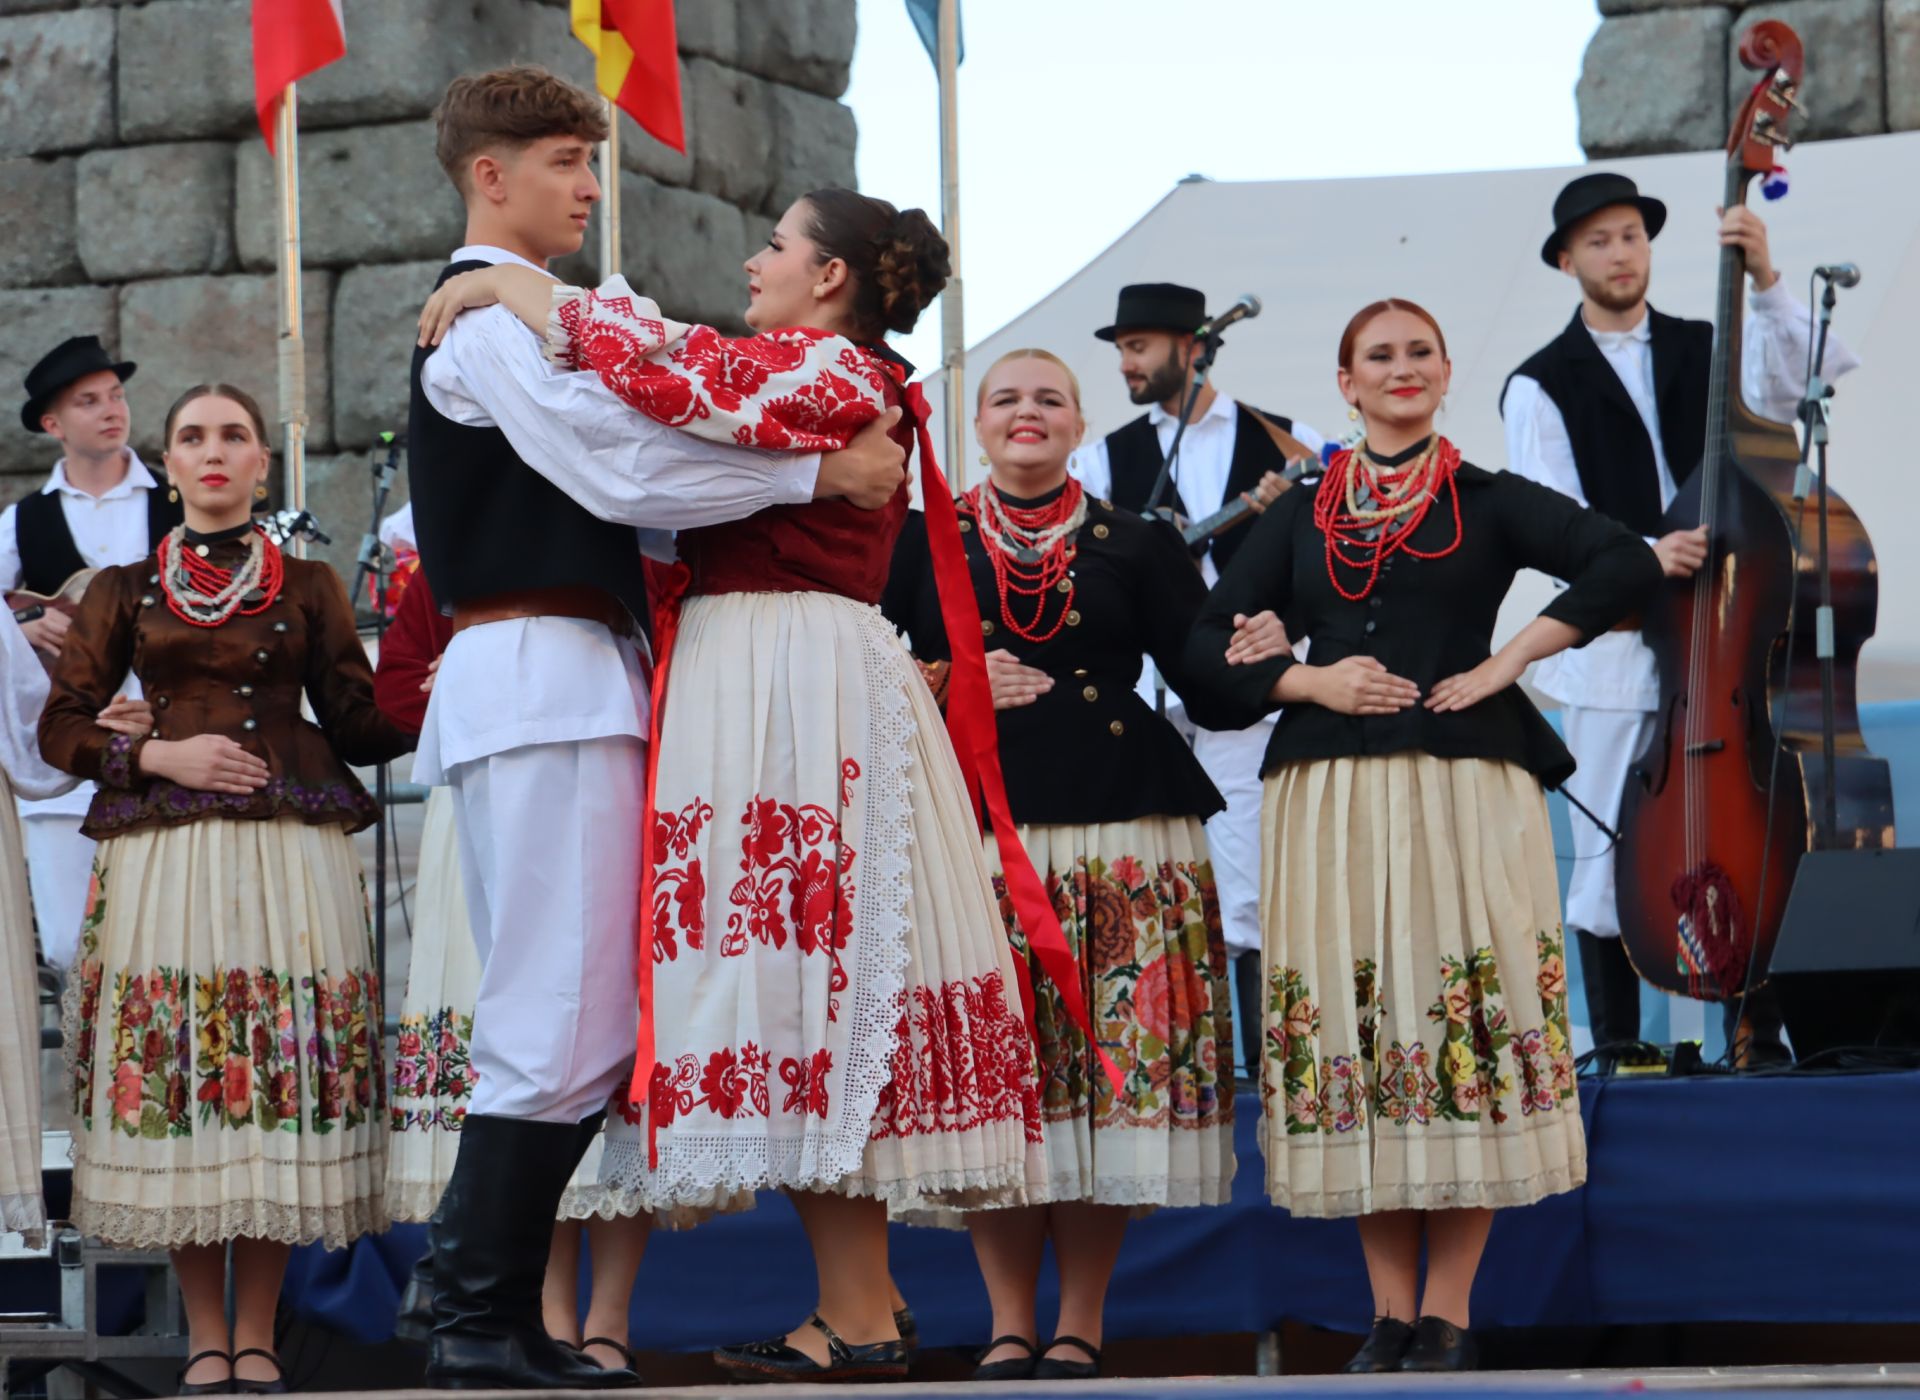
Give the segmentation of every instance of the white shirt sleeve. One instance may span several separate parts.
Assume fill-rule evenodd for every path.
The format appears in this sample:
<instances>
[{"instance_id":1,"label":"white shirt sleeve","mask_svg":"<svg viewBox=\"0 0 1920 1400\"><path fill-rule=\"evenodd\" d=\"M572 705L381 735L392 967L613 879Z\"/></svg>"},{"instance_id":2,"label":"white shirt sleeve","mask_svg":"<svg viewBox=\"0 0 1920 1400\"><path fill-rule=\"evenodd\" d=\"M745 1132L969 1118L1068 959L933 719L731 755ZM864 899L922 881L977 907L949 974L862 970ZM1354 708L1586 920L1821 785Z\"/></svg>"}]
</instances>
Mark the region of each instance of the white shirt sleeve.
<instances>
[{"instance_id":1,"label":"white shirt sleeve","mask_svg":"<svg viewBox=\"0 0 1920 1400\"><path fill-rule=\"evenodd\" d=\"M1752 292L1748 301L1752 311L1743 337L1741 376L1743 397L1752 412L1776 422L1793 423L1798 419L1800 402L1804 394L1808 356L1814 332L1812 307L1795 299L1783 275L1767 290ZM1860 365L1858 357L1836 332L1829 330L1822 375L1829 384Z\"/></svg>"},{"instance_id":2,"label":"white shirt sleeve","mask_svg":"<svg viewBox=\"0 0 1920 1400\"><path fill-rule=\"evenodd\" d=\"M561 372L544 359L537 339L501 305L462 314L423 367L422 386L431 405L442 414L467 426L498 426L521 459L595 516L616 523L673 530L695 528L743 518L769 506L811 501L821 461L819 454L792 454L708 441L658 423L624 404L593 372Z\"/></svg>"},{"instance_id":3,"label":"white shirt sleeve","mask_svg":"<svg viewBox=\"0 0 1920 1400\"><path fill-rule=\"evenodd\" d=\"M49 692L48 675L24 634L9 615L0 618L0 769L4 769L17 795L34 801L60 796L78 786L78 779L43 762L37 744L37 724Z\"/></svg>"},{"instance_id":4,"label":"white shirt sleeve","mask_svg":"<svg viewBox=\"0 0 1920 1400\"><path fill-rule=\"evenodd\" d=\"M1069 459L1069 473L1081 482L1086 494L1096 499L1111 499L1111 471L1106 439L1102 437L1076 450Z\"/></svg>"},{"instance_id":5,"label":"white shirt sleeve","mask_svg":"<svg viewBox=\"0 0 1920 1400\"><path fill-rule=\"evenodd\" d=\"M1509 381L1501 407L1504 423L1509 470L1587 505L1563 416L1538 382L1529 376L1516 375Z\"/></svg>"},{"instance_id":6,"label":"white shirt sleeve","mask_svg":"<svg viewBox=\"0 0 1920 1400\"><path fill-rule=\"evenodd\" d=\"M17 509L16 505L8 505L0 514L0 589L9 590L18 587L21 581L21 561L18 550Z\"/></svg>"}]
</instances>

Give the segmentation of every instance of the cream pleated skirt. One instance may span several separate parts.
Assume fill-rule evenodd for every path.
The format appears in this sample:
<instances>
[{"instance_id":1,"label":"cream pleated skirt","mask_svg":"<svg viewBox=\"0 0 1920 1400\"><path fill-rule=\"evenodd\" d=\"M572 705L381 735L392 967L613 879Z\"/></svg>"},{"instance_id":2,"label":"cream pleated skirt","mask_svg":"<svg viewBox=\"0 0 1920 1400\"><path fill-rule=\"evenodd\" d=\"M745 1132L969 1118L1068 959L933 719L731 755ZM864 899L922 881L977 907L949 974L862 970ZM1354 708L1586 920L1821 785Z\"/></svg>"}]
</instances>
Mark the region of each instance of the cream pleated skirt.
<instances>
[{"instance_id":1,"label":"cream pleated skirt","mask_svg":"<svg viewBox=\"0 0 1920 1400\"><path fill-rule=\"evenodd\" d=\"M1586 1180L1585 1144L1569 1040L1558 888L1545 800L1536 778L1512 764L1405 753L1292 764L1266 779L1263 826L1269 859L1263 873L1264 966L1267 986L1262 1068L1263 1140L1269 1196L1298 1216L1349 1216L1390 1210L1513 1206L1574 1189Z\"/></svg>"},{"instance_id":2,"label":"cream pleated skirt","mask_svg":"<svg viewBox=\"0 0 1920 1400\"><path fill-rule=\"evenodd\" d=\"M1021 826L1021 839L1045 882L1082 973L1082 990L1096 1037L1123 1077L1119 1095L1084 1037L1068 1018L1056 986L1042 974L1036 980L1042 1115L1048 1165L1048 1200L1135 1207L1219 1205L1230 1198L1234 1171L1232 1003L1217 898L1202 824L1195 818L1149 817L1119 824ZM1004 889L996 846L987 838L988 859L1018 954L1027 952Z\"/></svg>"},{"instance_id":3,"label":"cream pleated skirt","mask_svg":"<svg viewBox=\"0 0 1920 1400\"><path fill-rule=\"evenodd\" d=\"M98 847L77 962L66 1000L66 1043L73 1104L73 1219L85 1232L126 1247L164 1248L246 1237L338 1247L388 1224L384 1196L388 1118L381 1043L382 1003L360 861L343 827L287 820L249 821L216 817L109 838Z\"/></svg>"},{"instance_id":4,"label":"cream pleated skirt","mask_svg":"<svg viewBox=\"0 0 1920 1400\"><path fill-rule=\"evenodd\" d=\"M826 593L750 593L690 599L671 658L656 779L660 855L652 909L654 1069L643 1110L610 1119L602 1178L620 1197L652 1212L735 1209L754 1188L783 1187L881 1198L897 1208L1025 1203L1045 1182L1032 1047L1021 1012L1014 960L994 900L978 831L938 706L879 609ZM648 1163L648 1116L656 1132L658 1169Z\"/></svg>"},{"instance_id":5,"label":"cream pleated skirt","mask_svg":"<svg viewBox=\"0 0 1920 1400\"><path fill-rule=\"evenodd\" d=\"M0 771L0 1233L20 1232L32 1248L42 1244L45 1224L41 1170L40 1012L34 948L34 929L27 890L24 848L12 790L4 771Z\"/></svg>"}]
</instances>

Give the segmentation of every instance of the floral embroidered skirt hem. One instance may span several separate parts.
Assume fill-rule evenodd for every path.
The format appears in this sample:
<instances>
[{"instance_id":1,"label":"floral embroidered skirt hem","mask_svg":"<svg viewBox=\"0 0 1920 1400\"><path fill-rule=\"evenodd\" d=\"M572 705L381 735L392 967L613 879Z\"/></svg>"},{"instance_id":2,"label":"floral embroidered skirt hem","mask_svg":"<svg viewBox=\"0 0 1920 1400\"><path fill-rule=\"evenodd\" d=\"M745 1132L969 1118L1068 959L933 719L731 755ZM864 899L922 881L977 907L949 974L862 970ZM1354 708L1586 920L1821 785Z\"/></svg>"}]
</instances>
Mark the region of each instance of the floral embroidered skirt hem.
<instances>
[{"instance_id":1,"label":"floral embroidered skirt hem","mask_svg":"<svg viewBox=\"0 0 1920 1400\"><path fill-rule=\"evenodd\" d=\"M655 1067L643 1107L610 1123L601 1180L627 1205L679 1214L736 1209L761 1187L826 1191L908 1205L971 1207L1025 1202L1045 1182L1031 1048L973 814L937 705L879 609L828 593L754 593L696 597L687 602L672 659L655 777L659 851L651 922ZM647 1118L656 1120L657 1170L648 1165Z\"/></svg>"},{"instance_id":2,"label":"floral embroidered skirt hem","mask_svg":"<svg viewBox=\"0 0 1920 1400\"><path fill-rule=\"evenodd\" d=\"M73 1217L84 1232L127 1247L166 1248L246 1237L338 1247L388 1224L384 1193L388 1123L381 1035L381 992L359 859L343 827L285 819L253 821L217 817L110 838L98 846L78 957L64 1007L73 1112Z\"/></svg>"},{"instance_id":3,"label":"floral embroidered skirt hem","mask_svg":"<svg viewBox=\"0 0 1920 1400\"><path fill-rule=\"evenodd\" d=\"M1569 1039L1557 879L1544 795L1536 778L1512 764L1403 753L1291 764L1266 779L1263 824L1269 858L1263 873L1264 967L1268 985L1261 1068L1268 1195L1297 1216L1349 1216L1390 1210L1512 1206L1576 1188L1586 1180L1585 1143Z\"/></svg>"},{"instance_id":4,"label":"floral embroidered skirt hem","mask_svg":"<svg viewBox=\"0 0 1920 1400\"><path fill-rule=\"evenodd\" d=\"M1196 818L1150 817L1118 824L1023 826L1019 834L1040 871L1084 975L1082 988L1095 1033L1124 1078L1119 1097L1047 978L1037 976L1041 1110L1048 1165L1047 1199L1139 1208L1216 1205L1230 1199L1234 1174L1231 995L1216 892L1202 824ZM1026 942L1015 923L992 837L987 838L988 859L1018 954Z\"/></svg>"},{"instance_id":5,"label":"floral embroidered skirt hem","mask_svg":"<svg viewBox=\"0 0 1920 1400\"><path fill-rule=\"evenodd\" d=\"M30 1247L38 1248L44 1240L45 1214L42 1192L41 1103L38 983L34 953L34 928L27 885L24 849L12 788L0 770L0 1013L0 1133L0 1233L20 1232Z\"/></svg>"}]
</instances>

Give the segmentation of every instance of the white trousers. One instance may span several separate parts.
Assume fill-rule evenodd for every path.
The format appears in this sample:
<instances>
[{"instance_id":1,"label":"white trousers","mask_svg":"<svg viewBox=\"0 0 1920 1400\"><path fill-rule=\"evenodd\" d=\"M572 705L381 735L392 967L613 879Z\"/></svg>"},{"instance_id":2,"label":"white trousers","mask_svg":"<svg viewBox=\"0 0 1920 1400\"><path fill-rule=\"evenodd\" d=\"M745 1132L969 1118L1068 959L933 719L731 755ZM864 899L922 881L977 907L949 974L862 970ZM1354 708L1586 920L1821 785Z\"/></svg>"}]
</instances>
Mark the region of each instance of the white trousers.
<instances>
[{"instance_id":1,"label":"white trousers","mask_svg":"<svg viewBox=\"0 0 1920 1400\"><path fill-rule=\"evenodd\" d=\"M1655 716L1650 712L1568 706L1563 709L1564 738L1579 767L1564 789L1616 830L1629 768L1650 739ZM1565 916L1567 925L1601 937L1618 937L1622 931L1615 898L1615 856L1607 836L1579 810L1569 810L1574 856Z\"/></svg>"},{"instance_id":2,"label":"white trousers","mask_svg":"<svg viewBox=\"0 0 1920 1400\"><path fill-rule=\"evenodd\" d=\"M29 884L42 951L50 966L63 969L70 966L77 954L96 843L80 832L80 818L69 814L50 813L43 815L23 814L22 826L28 862Z\"/></svg>"},{"instance_id":3,"label":"white trousers","mask_svg":"<svg viewBox=\"0 0 1920 1400\"><path fill-rule=\"evenodd\" d=\"M478 1080L470 1113L552 1122L578 1122L605 1107L634 1054L637 1027L636 945L646 744L631 736L521 747L453 766L449 771L469 917L482 962L471 1054Z\"/></svg>"},{"instance_id":4,"label":"white trousers","mask_svg":"<svg viewBox=\"0 0 1920 1400\"><path fill-rule=\"evenodd\" d=\"M1232 951L1261 949L1260 898L1262 861L1261 824L1263 793L1261 766L1275 723L1266 719L1240 731L1221 731L1193 728L1194 754L1229 805L1205 823L1209 854L1216 881L1224 940Z\"/></svg>"}]
</instances>

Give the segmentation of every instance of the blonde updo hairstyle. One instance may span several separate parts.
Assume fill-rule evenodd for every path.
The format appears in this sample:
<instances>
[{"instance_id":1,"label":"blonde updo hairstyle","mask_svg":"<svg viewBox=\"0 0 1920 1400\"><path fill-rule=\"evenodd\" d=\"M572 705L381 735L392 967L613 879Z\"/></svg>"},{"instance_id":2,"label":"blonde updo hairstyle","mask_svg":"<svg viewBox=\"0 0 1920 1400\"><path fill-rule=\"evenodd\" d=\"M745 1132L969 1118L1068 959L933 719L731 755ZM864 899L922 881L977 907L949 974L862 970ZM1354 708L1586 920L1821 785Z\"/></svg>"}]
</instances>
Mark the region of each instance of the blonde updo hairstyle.
<instances>
[{"instance_id":1,"label":"blonde updo hairstyle","mask_svg":"<svg viewBox=\"0 0 1920 1400\"><path fill-rule=\"evenodd\" d=\"M843 188L825 188L804 196L808 209L807 233L823 260L839 259L848 267L853 299L851 314L858 337L877 341L885 332L910 333L922 311L942 290L952 274L949 246L923 209L901 210L890 203Z\"/></svg>"}]
</instances>

